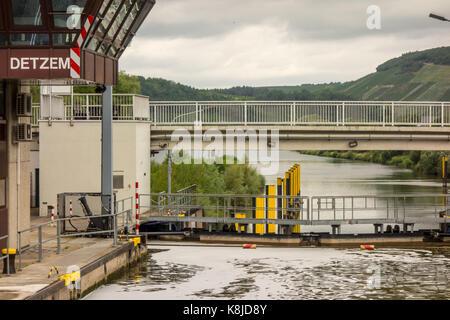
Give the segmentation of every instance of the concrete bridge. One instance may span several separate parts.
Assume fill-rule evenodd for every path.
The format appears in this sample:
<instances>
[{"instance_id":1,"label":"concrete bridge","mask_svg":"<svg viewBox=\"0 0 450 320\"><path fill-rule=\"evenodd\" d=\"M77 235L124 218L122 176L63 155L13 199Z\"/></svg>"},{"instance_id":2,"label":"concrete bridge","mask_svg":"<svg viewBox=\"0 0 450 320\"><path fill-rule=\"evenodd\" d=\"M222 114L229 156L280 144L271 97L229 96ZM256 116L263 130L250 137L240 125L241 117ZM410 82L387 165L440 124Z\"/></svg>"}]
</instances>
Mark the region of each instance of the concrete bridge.
<instances>
[{"instance_id":1,"label":"concrete bridge","mask_svg":"<svg viewBox=\"0 0 450 320\"><path fill-rule=\"evenodd\" d=\"M153 123L151 135L153 149L173 148L177 143L170 140L175 130L193 137L197 135L203 136L212 130L217 130L224 134L229 133L246 140L246 149L258 148L250 138L264 130L268 130L268 139L270 144L270 130L279 130L279 150L427 150L431 151L450 150L450 102L422 102L326 101L242 101L220 102L166 102L150 102L150 117Z\"/></svg>"}]
</instances>

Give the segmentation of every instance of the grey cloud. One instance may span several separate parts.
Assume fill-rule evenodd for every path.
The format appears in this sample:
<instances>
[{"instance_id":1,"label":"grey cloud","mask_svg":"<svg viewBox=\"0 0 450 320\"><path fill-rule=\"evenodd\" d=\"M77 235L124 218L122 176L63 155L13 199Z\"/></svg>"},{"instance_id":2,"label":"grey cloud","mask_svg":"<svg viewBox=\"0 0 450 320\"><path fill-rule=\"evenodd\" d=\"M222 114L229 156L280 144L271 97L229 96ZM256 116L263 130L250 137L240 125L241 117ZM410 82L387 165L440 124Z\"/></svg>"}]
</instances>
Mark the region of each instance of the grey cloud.
<instances>
[{"instance_id":1,"label":"grey cloud","mask_svg":"<svg viewBox=\"0 0 450 320\"><path fill-rule=\"evenodd\" d=\"M380 0L376 1L354 0L341 1L329 0L316 1L308 0L254 1L230 0L225 2L216 0L193 0L185 1L168 0L158 2L148 20L140 32L140 36L148 38L199 38L223 35L245 26L272 23L285 24L291 36L298 39L313 40L343 39L368 35L369 31L366 26L367 15L366 10L368 6L374 4L380 6L382 17L382 34L410 34L427 29L431 29L437 24L428 17L429 12L449 10L448 0L428 0L425 5L423 1L413 0Z\"/></svg>"},{"instance_id":2,"label":"grey cloud","mask_svg":"<svg viewBox=\"0 0 450 320\"><path fill-rule=\"evenodd\" d=\"M449 0L348 0L344 1L328 0L227 0L157 0L157 3L121 61L121 67L129 72L146 76L161 77L199 87L224 87L236 85L293 85L309 82L352 81L374 70L380 63L406 52L448 45L449 24L428 18L430 12L450 16ZM381 7L382 29L373 31L366 29L367 7L373 4Z\"/></svg>"}]
</instances>

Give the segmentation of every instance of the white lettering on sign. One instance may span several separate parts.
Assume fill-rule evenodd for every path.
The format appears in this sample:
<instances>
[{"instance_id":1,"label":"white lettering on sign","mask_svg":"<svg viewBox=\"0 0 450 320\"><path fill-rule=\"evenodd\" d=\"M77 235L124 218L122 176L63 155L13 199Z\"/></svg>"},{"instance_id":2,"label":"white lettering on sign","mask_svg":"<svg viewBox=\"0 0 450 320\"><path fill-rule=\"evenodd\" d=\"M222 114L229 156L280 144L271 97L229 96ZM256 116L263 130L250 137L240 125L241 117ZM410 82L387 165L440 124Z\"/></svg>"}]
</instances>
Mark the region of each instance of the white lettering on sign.
<instances>
[{"instance_id":1,"label":"white lettering on sign","mask_svg":"<svg viewBox=\"0 0 450 320\"><path fill-rule=\"evenodd\" d=\"M10 68L13 70L19 69L20 67L20 59L16 58L11 58L10 63Z\"/></svg>"},{"instance_id":2,"label":"white lettering on sign","mask_svg":"<svg viewBox=\"0 0 450 320\"><path fill-rule=\"evenodd\" d=\"M66 70L70 69L70 58L52 57L51 58L45 57L24 57L20 58L12 57L10 59L10 69L13 70Z\"/></svg>"}]
</instances>

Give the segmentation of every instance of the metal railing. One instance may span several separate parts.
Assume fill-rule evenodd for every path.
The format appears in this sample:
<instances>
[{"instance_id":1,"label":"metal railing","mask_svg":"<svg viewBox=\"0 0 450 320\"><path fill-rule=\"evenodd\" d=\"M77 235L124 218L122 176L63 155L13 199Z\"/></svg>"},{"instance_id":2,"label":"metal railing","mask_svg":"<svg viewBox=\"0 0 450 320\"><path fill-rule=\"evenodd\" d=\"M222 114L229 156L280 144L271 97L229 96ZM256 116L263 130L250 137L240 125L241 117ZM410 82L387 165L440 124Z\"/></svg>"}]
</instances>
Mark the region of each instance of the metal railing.
<instances>
[{"instance_id":1,"label":"metal railing","mask_svg":"<svg viewBox=\"0 0 450 320\"><path fill-rule=\"evenodd\" d=\"M34 248L37 248L38 258L37 257L38 262L42 262L44 254L44 244L56 241L56 253L61 254L61 239L63 238L83 236L104 235L113 235L113 245L116 246L118 242L118 238L120 231L124 230L133 226L134 222L132 215L133 209L133 196L116 202L115 208L118 212L114 214L90 216L61 218L57 216L54 220L37 225L31 227L18 232L18 265L20 270L22 266L22 254ZM89 231L72 233L62 234L62 224L66 222L70 222L94 219L99 219L99 218L112 220L111 229L98 231ZM36 243L30 244L29 246L22 248L21 243L23 234L37 231L38 235ZM53 225L56 225L55 235L44 240L43 228ZM130 205L127 204L129 200Z\"/></svg>"},{"instance_id":2,"label":"metal railing","mask_svg":"<svg viewBox=\"0 0 450 320\"><path fill-rule=\"evenodd\" d=\"M149 213L150 217L142 217L141 220L156 219L168 219L171 221L185 221L189 222L194 221L212 223L247 223L249 222L259 224L270 224L277 223L283 225L293 225L297 224L293 220L306 222L310 220L309 213L309 198L298 196L280 196L229 194L141 194L140 197L162 197L166 199L165 201L160 201L155 205L150 202ZM270 209L264 206L258 205L254 202L255 198L264 199L264 203L271 202ZM170 201L169 198L173 199L180 198L190 198L193 199L185 203L175 200ZM201 209L204 216L200 217L193 217L192 213ZM285 201L285 208L279 208L276 207L276 201ZM268 214L263 218L256 218L255 216L267 211ZM237 214L246 216L244 218L236 218Z\"/></svg>"},{"instance_id":3,"label":"metal railing","mask_svg":"<svg viewBox=\"0 0 450 320\"><path fill-rule=\"evenodd\" d=\"M151 194L140 196L147 197L155 196L164 197L190 197L195 198L196 203L201 204L204 213L203 217L196 217L182 216L187 212L198 207L198 205L181 204L175 201L169 202L151 203L150 217L141 217L142 221L178 221L214 223L237 223L241 221L248 223L270 223L282 225L322 225L345 224L376 224L380 223L431 224L450 223L448 217L449 207L443 204L443 199L449 200L449 195L425 195L369 196L323 196L319 197L297 196L269 196L201 194L170 195ZM269 199L275 199L275 208L273 202L270 208L255 206L254 197L264 198L266 204ZM265 212L272 211L272 218L266 216L257 220L254 215L256 211ZM236 213L244 214L246 218L233 218Z\"/></svg>"},{"instance_id":4,"label":"metal railing","mask_svg":"<svg viewBox=\"0 0 450 320\"><path fill-rule=\"evenodd\" d=\"M157 203L158 208L159 207L167 206L169 203L176 205L196 205L194 198L188 196L190 194L197 193L197 184L192 185L181 189L176 192L177 197L171 197L166 195L168 194L164 191L159 193L157 197L150 197L152 202ZM150 208L150 206L141 205L141 208ZM186 197L180 196L184 194L187 195ZM145 197L150 195L139 195ZM141 201L138 203L142 203Z\"/></svg>"},{"instance_id":5,"label":"metal railing","mask_svg":"<svg viewBox=\"0 0 450 320\"><path fill-rule=\"evenodd\" d=\"M32 127L37 127L39 126L38 122L40 118L40 103L32 103L32 113L31 122Z\"/></svg>"},{"instance_id":6,"label":"metal railing","mask_svg":"<svg viewBox=\"0 0 450 320\"><path fill-rule=\"evenodd\" d=\"M9 275L10 273L10 262L9 245L9 236L7 235L0 237L0 241L6 239L6 255L4 255L0 256L0 261L6 260L6 274Z\"/></svg>"},{"instance_id":7,"label":"metal railing","mask_svg":"<svg viewBox=\"0 0 450 320\"><path fill-rule=\"evenodd\" d=\"M427 220L432 216L437 222L442 212L446 212L447 207L442 205L443 199L448 199L448 195L397 195L393 196L333 196L311 197L311 221L332 220L332 221L347 220L380 219L390 220L400 222Z\"/></svg>"},{"instance_id":8,"label":"metal railing","mask_svg":"<svg viewBox=\"0 0 450 320\"><path fill-rule=\"evenodd\" d=\"M385 126L450 126L450 102L374 101L259 101L191 102L164 101L158 102L150 101L150 116L155 125L163 126L170 125L193 125L198 122L207 125L304 125L326 125L339 126L362 125Z\"/></svg>"},{"instance_id":9,"label":"metal railing","mask_svg":"<svg viewBox=\"0 0 450 320\"><path fill-rule=\"evenodd\" d=\"M62 98L64 111L62 116L54 116L50 106L48 106L52 121L98 121L102 119L102 105L103 99L101 94L75 94L71 95L60 95ZM150 121L149 108L149 102L148 97L139 95L119 94L113 94L113 120L128 121L132 121L136 120L143 121ZM42 119L40 110L41 106L37 103L33 103L33 111L32 124L37 126L38 120L49 120L48 118Z\"/></svg>"}]
</instances>

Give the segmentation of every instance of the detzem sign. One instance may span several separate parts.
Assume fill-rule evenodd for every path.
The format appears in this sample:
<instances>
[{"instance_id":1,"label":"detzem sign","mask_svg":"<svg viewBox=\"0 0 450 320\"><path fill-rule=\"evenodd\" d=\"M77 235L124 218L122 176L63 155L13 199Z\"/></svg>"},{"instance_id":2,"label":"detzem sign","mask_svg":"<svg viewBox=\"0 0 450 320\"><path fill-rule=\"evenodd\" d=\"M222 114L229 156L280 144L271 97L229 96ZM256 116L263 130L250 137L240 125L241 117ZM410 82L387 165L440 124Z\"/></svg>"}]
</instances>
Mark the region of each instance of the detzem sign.
<instances>
[{"instance_id":1,"label":"detzem sign","mask_svg":"<svg viewBox=\"0 0 450 320\"><path fill-rule=\"evenodd\" d=\"M31 50L21 49L7 49L5 50L0 50L0 78L7 79L39 79L70 78L70 49L35 49Z\"/></svg>"},{"instance_id":2,"label":"detzem sign","mask_svg":"<svg viewBox=\"0 0 450 320\"><path fill-rule=\"evenodd\" d=\"M62 49L0 49L0 79L28 79L33 80L62 79L73 79L72 75L74 66L70 48ZM113 85L117 84L118 61L94 53L81 50L78 62L77 73L79 73L78 80Z\"/></svg>"},{"instance_id":3,"label":"detzem sign","mask_svg":"<svg viewBox=\"0 0 450 320\"><path fill-rule=\"evenodd\" d=\"M15 57L10 57L10 70L66 70L70 68L70 58L52 57L51 58L47 57L23 57L19 58Z\"/></svg>"}]
</instances>

